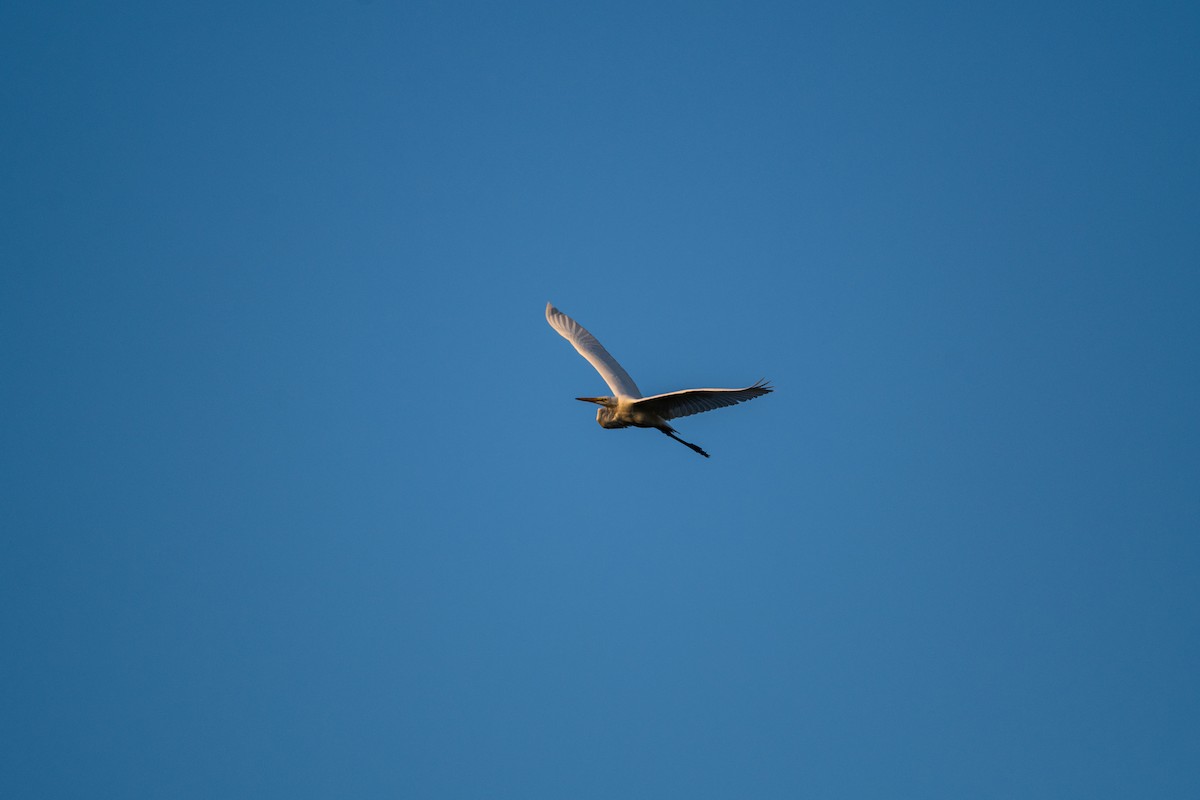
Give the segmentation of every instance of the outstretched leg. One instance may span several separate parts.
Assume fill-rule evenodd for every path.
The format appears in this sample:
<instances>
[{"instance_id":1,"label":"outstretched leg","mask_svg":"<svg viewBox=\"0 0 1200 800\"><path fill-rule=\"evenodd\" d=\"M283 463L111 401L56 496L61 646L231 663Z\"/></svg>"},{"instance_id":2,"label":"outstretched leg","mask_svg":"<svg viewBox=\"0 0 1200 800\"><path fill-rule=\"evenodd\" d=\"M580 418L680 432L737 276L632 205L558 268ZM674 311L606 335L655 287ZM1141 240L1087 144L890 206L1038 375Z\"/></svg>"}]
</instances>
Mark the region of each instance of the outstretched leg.
<instances>
[{"instance_id":1,"label":"outstretched leg","mask_svg":"<svg viewBox=\"0 0 1200 800\"><path fill-rule=\"evenodd\" d=\"M678 442L685 445L697 453L707 458L710 457L708 453L698 446L683 440L676 435L674 429L667 427L659 427L658 430Z\"/></svg>"}]
</instances>

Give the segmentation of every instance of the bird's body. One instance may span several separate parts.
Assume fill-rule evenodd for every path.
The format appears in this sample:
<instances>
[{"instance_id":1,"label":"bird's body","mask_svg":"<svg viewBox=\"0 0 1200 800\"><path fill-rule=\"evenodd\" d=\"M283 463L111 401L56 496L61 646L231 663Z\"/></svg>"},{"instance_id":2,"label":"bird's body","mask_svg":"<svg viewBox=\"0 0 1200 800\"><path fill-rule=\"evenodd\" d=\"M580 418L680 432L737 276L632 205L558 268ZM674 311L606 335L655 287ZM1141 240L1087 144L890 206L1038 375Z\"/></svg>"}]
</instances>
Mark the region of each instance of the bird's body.
<instances>
[{"instance_id":1,"label":"bird's body","mask_svg":"<svg viewBox=\"0 0 1200 800\"><path fill-rule=\"evenodd\" d=\"M699 454L708 457L703 449L678 437L674 428L668 424L668 420L732 405L764 395L772 391L764 380L743 389L711 388L684 390L645 398L628 374L586 329L548 303L546 309L547 322L561 335L597 370L613 392L615 396L581 397L575 399L598 404L597 421L603 428L612 429L631 427L654 428L687 446Z\"/></svg>"},{"instance_id":2,"label":"bird's body","mask_svg":"<svg viewBox=\"0 0 1200 800\"><path fill-rule=\"evenodd\" d=\"M612 398L576 398L586 401L599 403L602 407L597 410L597 421L602 427L612 429L631 427L657 428L666 424L666 420L642 407L637 399L616 397Z\"/></svg>"}]
</instances>

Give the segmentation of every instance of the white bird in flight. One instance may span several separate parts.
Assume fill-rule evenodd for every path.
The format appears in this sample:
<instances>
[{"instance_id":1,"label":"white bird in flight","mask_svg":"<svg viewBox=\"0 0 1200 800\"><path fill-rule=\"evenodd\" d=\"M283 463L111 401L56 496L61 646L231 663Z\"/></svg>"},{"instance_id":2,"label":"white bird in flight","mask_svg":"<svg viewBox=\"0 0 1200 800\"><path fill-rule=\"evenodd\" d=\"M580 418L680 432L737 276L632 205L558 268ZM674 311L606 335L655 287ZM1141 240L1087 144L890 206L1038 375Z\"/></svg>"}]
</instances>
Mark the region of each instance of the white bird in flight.
<instances>
[{"instance_id":1,"label":"white bird in flight","mask_svg":"<svg viewBox=\"0 0 1200 800\"><path fill-rule=\"evenodd\" d=\"M770 393L772 389L764 380L742 389L709 388L683 390L644 398L631 377L593 336L576 321L547 303L545 316L551 327L571 343L578 352L596 369L616 397L580 397L575 399L598 404L597 421L603 428L623 428L628 427L655 428L706 458L710 455L697 445L682 440L668 423L669 420L732 405Z\"/></svg>"}]
</instances>

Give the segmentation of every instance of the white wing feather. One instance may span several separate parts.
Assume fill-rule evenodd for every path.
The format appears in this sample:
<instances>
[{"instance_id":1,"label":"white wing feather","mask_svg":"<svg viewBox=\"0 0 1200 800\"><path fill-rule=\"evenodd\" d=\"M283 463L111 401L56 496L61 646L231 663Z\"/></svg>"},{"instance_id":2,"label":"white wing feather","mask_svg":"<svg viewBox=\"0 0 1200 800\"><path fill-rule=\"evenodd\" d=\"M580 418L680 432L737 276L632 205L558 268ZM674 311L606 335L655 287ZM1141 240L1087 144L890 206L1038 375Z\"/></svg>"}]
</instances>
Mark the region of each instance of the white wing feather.
<instances>
[{"instance_id":1,"label":"white wing feather","mask_svg":"<svg viewBox=\"0 0 1200 800\"><path fill-rule=\"evenodd\" d=\"M621 366L590 333L574 320L548 303L546 309L546 317L551 327L571 343L574 347L598 372L615 395L619 397L634 398L642 398L641 393L632 379Z\"/></svg>"},{"instance_id":2,"label":"white wing feather","mask_svg":"<svg viewBox=\"0 0 1200 800\"><path fill-rule=\"evenodd\" d=\"M742 389L732 389L710 388L685 390L648 397L639 400L635 405L646 409L666 420L687 416L737 404L769 393L773 390L764 380Z\"/></svg>"}]
</instances>

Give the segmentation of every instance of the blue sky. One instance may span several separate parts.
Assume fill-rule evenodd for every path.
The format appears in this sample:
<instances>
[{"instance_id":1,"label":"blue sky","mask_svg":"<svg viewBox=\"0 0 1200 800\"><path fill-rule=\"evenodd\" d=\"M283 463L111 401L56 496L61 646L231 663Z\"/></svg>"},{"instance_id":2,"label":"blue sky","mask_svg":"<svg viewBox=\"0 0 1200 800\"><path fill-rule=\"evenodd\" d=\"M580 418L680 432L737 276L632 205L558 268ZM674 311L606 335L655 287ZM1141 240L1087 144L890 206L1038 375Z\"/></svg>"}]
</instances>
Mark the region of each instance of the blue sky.
<instances>
[{"instance_id":1,"label":"blue sky","mask_svg":"<svg viewBox=\"0 0 1200 800\"><path fill-rule=\"evenodd\" d=\"M663 797L1192 798L1200 794L1200 64L1195 4L1025 3L329 3L6 3L0 10L0 385L2 404L0 795L15 797ZM603 431L575 396L603 393L602 381L543 320L547 300L588 326L648 393L772 379L777 393L742 406L678 421L681 435L713 453L707 461L653 431Z\"/></svg>"}]
</instances>

